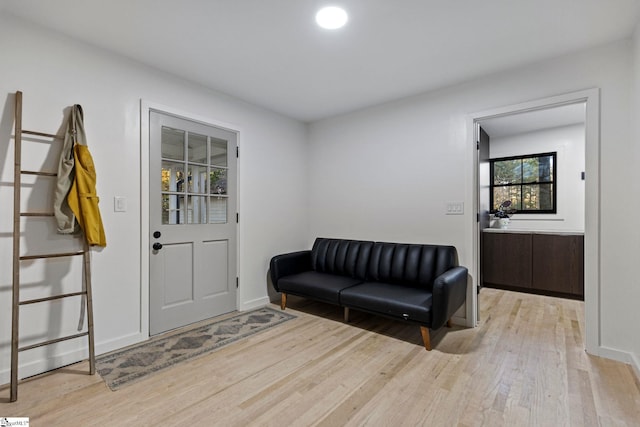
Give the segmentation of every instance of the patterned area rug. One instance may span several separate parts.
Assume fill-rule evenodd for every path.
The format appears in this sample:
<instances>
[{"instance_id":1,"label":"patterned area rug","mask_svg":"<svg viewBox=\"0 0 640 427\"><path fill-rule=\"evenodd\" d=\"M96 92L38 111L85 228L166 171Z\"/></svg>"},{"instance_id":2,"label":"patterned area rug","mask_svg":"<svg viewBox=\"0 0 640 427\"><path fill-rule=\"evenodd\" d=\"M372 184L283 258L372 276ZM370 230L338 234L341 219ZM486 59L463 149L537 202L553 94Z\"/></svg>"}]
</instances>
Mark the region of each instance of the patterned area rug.
<instances>
[{"instance_id":1,"label":"patterned area rug","mask_svg":"<svg viewBox=\"0 0 640 427\"><path fill-rule=\"evenodd\" d=\"M297 316L267 307L260 309L240 314L221 320L214 320L201 326L197 326L191 329L151 339L142 343L106 354L96 358L96 369L111 390L115 391L131 383L142 379L154 373L168 368L178 363L215 350L234 342L260 332L296 317Z\"/></svg>"}]
</instances>

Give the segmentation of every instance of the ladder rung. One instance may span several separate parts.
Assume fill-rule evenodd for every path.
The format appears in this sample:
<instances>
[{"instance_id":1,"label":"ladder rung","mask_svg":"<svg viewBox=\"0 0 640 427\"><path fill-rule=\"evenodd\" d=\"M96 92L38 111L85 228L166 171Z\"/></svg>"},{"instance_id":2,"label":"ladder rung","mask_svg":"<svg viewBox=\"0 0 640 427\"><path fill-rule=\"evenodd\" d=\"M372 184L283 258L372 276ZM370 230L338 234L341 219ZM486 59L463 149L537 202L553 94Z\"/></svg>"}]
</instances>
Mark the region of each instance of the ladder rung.
<instances>
[{"instance_id":1,"label":"ladder rung","mask_svg":"<svg viewBox=\"0 0 640 427\"><path fill-rule=\"evenodd\" d=\"M22 129L21 133L26 134L38 136L48 137L56 139L64 139L64 137L62 136L57 135L53 134L45 133L34 131L26 130Z\"/></svg>"},{"instance_id":2,"label":"ladder rung","mask_svg":"<svg viewBox=\"0 0 640 427\"><path fill-rule=\"evenodd\" d=\"M83 255L86 252L82 251L76 251L78 252L60 253L48 254L36 255L22 256L21 255L20 260L40 259L47 258L62 257Z\"/></svg>"},{"instance_id":3,"label":"ladder rung","mask_svg":"<svg viewBox=\"0 0 640 427\"><path fill-rule=\"evenodd\" d=\"M20 216L27 217L47 217L54 216L55 214L51 212L22 212L21 211Z\"/></svg>"},{"instance_id":4,"label":"ladder rung","mask_svg":"<svg viewBox=\"0 0 640 427\"><path fill-rule=\"evenodd\" d=\"M84 332L82 333L76 334L47 341L19 348L18 349L19 352L28 350L44 346L49 345L60 342L77 338L88 335L88 332Z\"/></svg>"},{"instance_id":5,"label":"ladder rung","mask_svg":"<svg viewBox=\"0 0 640 427\"><path fill-rule=\"evenodd\" d=\"M57 173L55 172L47 172L33 171L23 170L19 173L26 175L30 175L43 176L53 177L57 176Z\"/></svg>"},{"instance_id":6,"label":"ladder rung","mask_svg":"<svg viewBox=\"0 0 640 427\"><path fill-rule=\"evenodd\" d=\"M77 296L86 295L86 291L81 291L77 292L69 293L65 294L61 294L37 299L27 300L19 302L20 305L24 305L37 303L49 301L66 298L69 297Z\"/></svg>"}]
</instances>

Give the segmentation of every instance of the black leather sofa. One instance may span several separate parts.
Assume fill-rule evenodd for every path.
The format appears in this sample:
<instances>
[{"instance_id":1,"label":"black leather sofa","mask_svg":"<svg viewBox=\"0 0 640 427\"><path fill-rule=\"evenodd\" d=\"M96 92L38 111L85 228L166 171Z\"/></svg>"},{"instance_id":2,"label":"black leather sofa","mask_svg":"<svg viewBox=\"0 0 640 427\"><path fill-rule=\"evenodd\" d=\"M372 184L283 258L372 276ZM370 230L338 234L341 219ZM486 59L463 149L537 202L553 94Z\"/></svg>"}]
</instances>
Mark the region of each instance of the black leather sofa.
<instances>
[{"instance_id":1,"label":"black leather sofa","mask_svg":"<svg viewBox=\"0 0 640 427\"><path fill-rule=\"evenodd\" d=\"M450 324L451 316L465 303L468 270L458 265L456 248L452 246L391 243L337 239L317 238L311 250L278 255L272 258L270 264L270 274L274 288L281 293L281 308L285 310L287 294L300 296L344 307L345 321L349 319L349 308L414 323L419 325L426 350L431 350L429 331Z\"/></svg>"}]
</instances>

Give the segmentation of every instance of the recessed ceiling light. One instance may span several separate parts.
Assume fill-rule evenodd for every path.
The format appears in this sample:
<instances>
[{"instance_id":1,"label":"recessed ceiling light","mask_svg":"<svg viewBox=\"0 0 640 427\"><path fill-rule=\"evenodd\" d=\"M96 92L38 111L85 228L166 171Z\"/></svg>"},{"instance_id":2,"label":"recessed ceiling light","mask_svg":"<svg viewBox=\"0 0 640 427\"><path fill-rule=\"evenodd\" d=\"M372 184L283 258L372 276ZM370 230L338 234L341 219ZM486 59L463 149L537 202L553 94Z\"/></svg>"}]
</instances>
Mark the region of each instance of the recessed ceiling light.
<instances>
[{"instance_id":1,"label":"recessed ceiling light","mask_svg":"<svg viewBox=\"0 0 640 427\"><path fill-rule=\"evenodd\" d=\"M316 15L316 21L319 26L326 29L337 29L342 27L346 24L348 20L348 16L345 10L341 8L332 6L330 7L326 7L319 10Z\"/></svg>"}]
</instances>

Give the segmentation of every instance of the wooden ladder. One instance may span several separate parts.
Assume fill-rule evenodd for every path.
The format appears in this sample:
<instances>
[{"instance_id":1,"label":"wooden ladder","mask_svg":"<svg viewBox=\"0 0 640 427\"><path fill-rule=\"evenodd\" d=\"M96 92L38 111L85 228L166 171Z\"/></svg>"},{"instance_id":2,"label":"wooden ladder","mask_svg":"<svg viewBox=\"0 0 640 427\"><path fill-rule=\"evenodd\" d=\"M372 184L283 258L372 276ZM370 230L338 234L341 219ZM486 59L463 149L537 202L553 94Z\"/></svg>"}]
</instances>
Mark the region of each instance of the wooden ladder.
<instances>
[{"instance_id":1,"label":"wooden ladder","mask_svg":"<svg viewBox=\"0 0 640 427\"><path fill-rule=\"evenodd\" d=\"M31 131L22 129L22 92L18 91L15 95L15 134L14 138L15 154L14 177L14 211L13 234L13 270L12 293L12 325L10 402L17 401L18 389L18 354L23 351L85 336L88 336L89 364L89 374L93 375L95 371L95 364L93 318L91 286L90 255L89 248L85 240L84 249L79 251L33 255L20 255L20 233L21 217L54 217L54 212L21 212L21 181L22 175L33 175L56 178L57 172L32 171L22 170L21 160L22 140L22 135L30 135L54 139L64 139L57 135ZM22 347L19 346L19 322L20 306L39 303L77 296L81 296L86 304L87 326L87 331L50 340ZM22 301L20 297L20 269L21 261L28 260L76 256L83 256L83 287L81 291Z\"/></svg>"}]
</instances>

